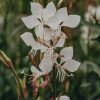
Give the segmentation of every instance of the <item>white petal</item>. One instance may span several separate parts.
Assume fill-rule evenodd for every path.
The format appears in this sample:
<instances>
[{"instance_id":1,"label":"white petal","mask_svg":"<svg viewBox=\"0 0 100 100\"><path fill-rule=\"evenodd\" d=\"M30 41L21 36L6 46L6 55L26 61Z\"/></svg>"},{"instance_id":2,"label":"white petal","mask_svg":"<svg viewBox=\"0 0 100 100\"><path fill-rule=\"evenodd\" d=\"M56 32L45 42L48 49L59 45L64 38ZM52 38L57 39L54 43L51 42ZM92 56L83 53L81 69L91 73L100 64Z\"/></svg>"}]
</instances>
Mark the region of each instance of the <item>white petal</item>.
<instances>
[{"instance_id":1,"label":"white petal","mask_svg":"<svg viewBox=\"0 0 100 100\"><path fill-rule=\"evenodd\" d=\"M69 100L71 99L67 96L61 96L60 98L58 97L57 96L56 100Z\"/></svg>"},{"instance_id":2,"label":"white petal","mask_svg":"<svg viewBox=\"0 0 100 100\"><path fill-rule=\"evenodd\" d=\"M88 8L88 13L93 16L95 15L96 8L92 5L89 5Z\"/></svg>"},{"instance_id":3,"label":"white petal","mask_svg":"<svg viewBox=\"0 0 100 100\"><path fill-rule=\"evenodd\" d=\"M74 61L76 60L70 59L72 60L68 60L63 64L65 65L62 65L63 68L71 72L72 72L76 71L79 67L80 66L80 62Z\"/></svg>"},{"instance_id":4,"label":"white petal","mask_svg":"<svg viewBox=\"0 0 100 100\"><path fill-rule=\"evenodd\" d=\"M50 2L50 4L49 2L46 8L46 9L43 10L43 19L46 21L51 17L55 15L56 11L56 8L53 2Z\"/></svg>"},{"instance_id":5,"label":"white petal","mask_svg":"<svg viewBox=\"0 0 100 100\"><path fill-rule=\"evenodd\" d=\"M76 15L69 15L67 18L67 20L63 22L62 26L66 26L71 28L75 28L77 25L78 27L78 25L80 21L80 16Z\"/></svg>"},{"instance_id":6,"label":"white petal","mask_svg":"<svg viewBox=\"0 0 100 100\"><path fill-rule=\"evenodd\" d=\"M42 6L38 3L34 2L36 3L31 2L31 11L33 15L37 18L41 19L41 15L43 10Z\"/></svg>"},{"instance_id":7,"label":"white petal","mask_svg":"<svg viewBox=\"0 0 100 100\"><path fill-rule=\"evenodd\" d=\"M89 12L86 12L84 15L86 21L89 22L91 20L91 16Z\"/></svg>"},{"instance_id":8,"label":"white petal","mask_svg":"<svg viewBox=\"0 0 100 100\"><path fill-rule=\"evenodd\" d=\"M31 15L27 17L22 17L22 20L27 28L31 29L38 25L39 23L39 22L36 18L35 19L33 15Z\"/></svg>"},{"instance_id":9,"label":"white petal","mask_svg":"<svg viewBox=\"0 0 100 100\"><path fill-rule=\"evenodd\" d=\"M100 21L100 7L99 5L96 9L96 19Z\"/></svg>"},{"instance_id":10,"label":"white petal","mask_svg":"<svg viewBox=\"0 0 100 100\"><path fill-rule=\"evenodd\" d=\"M66 47L62 49L60 53L60 55L64 56L62 57L61 58L62 63L63 62L69 60L67 59L72 59L73 55L73 47Z\"/></svg>"},{"instance_id":11,"label":"white petal","mask_svg":"<svg viewBox=\"0 0 100 100\"><path fill-rule=\"evenodd\" d=\"M50 18L47 23L48 26L55 30L59 27L60 23L58 17L56 16L54 16Z\"/></svg>"},{"instance_id":12,"label":"white petal","mask_svg":"<svg viewBox=\"0 0 100 100\"><path fill-rule=\"evenodd\" d=\"M32 73L38 75L42 74L42 72L38 70L35 66L32 65L30 70L31 70Z\"/></svg>"},{"instance_id":13,"label":"white petal","mask_svg":"<svg viewBox=\"0 0 100 100\"><path fill-rule=\"evenodd\" d=\"M37 42L33 45L32 44L32 49L35 50L40 50L41 52L45 52L48 48L42 44Z\"/></svg>"},{"instance_id":14,"label":"white petal","mask_svg":"<svg viewBox=\"0 0 100 100\"><path fill-rule=\"evenodd\" d=\"M27 46L31 46L32 48L32 50L41 50L41 52L45 52L48 48L42 44L35 41L35 39L33 37L32 33L28 32L26 32L20 36L24 42L25 42Z\"/></svg>"},{"instance_id":15,"label":"white petal","mask_svg":"<svg viewBox=\"0 0 100 100\"><path fill-rule=\"evenodd\" d=\"M65 42L65 37L62 37L62 35L56 44L55 47L63 47L63 46Z\"/></svg>"},{"instance_id":16,"label":"white petal","mask_svg":"<svg viewBox=\"0 0 100 100\"><path fill-rule=\"evenodd\" d=\"M37 37L39 37L43 36L43 24L41 24L36 27L35 28L35 32Z\"/></svg>"},{"instance_id":17,"label":"white petal","mask_svg":"<svg viewBox=\"0 0 100 100\"><path fill-rule=\"evenodd\" d=\"M35 44L35 41L33 37L32 33L28 32L26 32L20 36L23 41L24 41L27 46L31 46Z\"/></svg>"},{"instance_id":18,"label":"white petal","mask_svg":"<svg viewBox=\"0 0 100 100\"><path fill-rule=\"evenodd\" d=\"M49 19L48 23L47 21L48 27L49 25L52 29L57 30L55 29L59 28L60 23L66 20L68 16L67 12L67 8L65 7L60 9L59 9L56 14L56 15ZM63 17L62 18L62 16L63 16Z\"/></svg>"},{"instance_id":19,"label":"white petal","mask_svg":"<svg viewBox=\"0 0 100 100\"><path fill-rule=\"evenodd\" d=\"M52 61L51 56L44 56L40 64L39 65L40 68L43 72L48 73L52 70L53 65Z\"/></svg>"},{"instance_id":20,"label":"white petal","mask_svg":"<svg viewBox=\"0 0 100 100\"><path fill-rule=\"evenodd\" d=\"M58 18L60 23L66 20L68 16L67 8L66 7L62 7L64 8L59 9L56 14L56 15Z\"/></svg>"},{"instance_id":21,"label":"white petal","mask_svg":"<svg viewBox=\"0 0 100 100\"><path fill-rule=\"evenodd\" d=\"M51 40L51 38L55 35L55 31L50 28L44 28L43 35L43 37L42 38L47 41L50 40Z\"/></svg>"},{"instance_id":22,"label":"white petal","mask_svg":"<svg viewBox=\"0 0 100 100\"><path fill-rule=\"evenodd\" d=\"M83 39L88 39L89 29L89 27L85 25L81 27L81 31L82 31L81 35Z\"/></svg>"}]
</instances>

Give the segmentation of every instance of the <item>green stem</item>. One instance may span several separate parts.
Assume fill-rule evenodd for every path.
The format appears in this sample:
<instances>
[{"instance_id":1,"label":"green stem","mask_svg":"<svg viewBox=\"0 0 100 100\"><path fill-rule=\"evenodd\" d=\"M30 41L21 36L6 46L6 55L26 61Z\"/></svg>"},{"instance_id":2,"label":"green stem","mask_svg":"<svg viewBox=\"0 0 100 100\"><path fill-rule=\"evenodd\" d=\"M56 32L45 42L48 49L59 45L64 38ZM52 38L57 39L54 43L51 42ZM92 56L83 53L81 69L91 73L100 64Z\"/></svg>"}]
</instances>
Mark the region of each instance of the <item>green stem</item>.
<instances>
[{"instance_id":1,"label":"green stem","mask_svg":"<svg viewBox=\"0 0 100 100\"><path fill-rule=\"evenodd\" d=\"M11 70L13 74L15 77L15 79L20 91L21 100L25 100L23 93L23 89L19 78L14 68L15 67L11 67Z\"/></svg>"},{"instance_id":2,"label":"green stem","mask_svg":"<svg viewBox=\"0 0 100 100\"><path fill-rule=\"evenodd\" d=\"M53 94L54 100L56 100L56 76L55 65L53 68Z\"/></svg>"}]
</instances>

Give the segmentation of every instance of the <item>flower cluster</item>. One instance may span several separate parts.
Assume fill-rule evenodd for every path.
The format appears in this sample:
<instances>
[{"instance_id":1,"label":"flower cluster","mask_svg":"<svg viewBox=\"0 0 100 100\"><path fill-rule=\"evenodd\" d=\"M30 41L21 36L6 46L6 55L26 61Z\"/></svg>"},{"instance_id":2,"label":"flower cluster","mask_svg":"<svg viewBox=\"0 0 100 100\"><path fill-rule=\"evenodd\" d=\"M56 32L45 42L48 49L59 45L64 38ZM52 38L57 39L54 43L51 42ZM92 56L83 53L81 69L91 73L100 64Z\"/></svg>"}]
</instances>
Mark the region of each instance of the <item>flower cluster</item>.
<instances>
[{"instance_id":1,"label":"flower cluster","mask_svg":"<svg viewBox=\"0 0 100 100\"><path fill-rule=\"evenodd\" d=\"M31 73L32 71L34 78L35 76L34 81L41 76L44 76L48 74L52 71L52 70L54 66L57 71L57 76L59 80L59 81L63 82L67 75L68 76L69 76L67 72L69 72L71 73L75 71L79 68L80 64L80 63L72 59L73 55L73 48L72 46L63 48L58 54L57 49L58 47L62 48L63 47L65 42L66 36L61 29L63 26L67 27L72 28L76 27L79 24L80 20L80 16L76 15L68 15L67 8L65 7L62 8L57 10L53 2L48 3L48 5L44 9L39 3L33 2L35 3L31 2L31 9L32 15L31 15L27 17L23 17L22 20L27 28L30 29L34 29L36 37L36 39L34 38L32 33L30 32L26 32L20 36L27 46L31 46L32 49L31 49L29 53L33 53L35 57L37 49L38 50L40 50L42 55L42 58L38 66L38 68L33 64L31 67ZM64 97L60 97L62 98ZM64 99L60 99L62 100Z\"/></svg>"},{"instance_id":2,"label":"flower cluster","mask_svg":"<svg viewBox=\"0 0 100 100\"><path fill-rule=\"evenodd\" d=\"M87 22L98 25L100 24L100 6L94 7L96 6L90 5L89 5L86 12L84 16L86 22ZM81 28L81 37L84 41L84 42L86 45L89 41L91 46L92 45L93 45L94 42L92 41L99 36L98 31L92 28L87 25L83 25ZM90 33L91 33L91 34L90 35ZM94 35L94 33L95 33L95 34Z\"/></svg>"},{"instance_id":3,"label":"flower cluster","mask_svg":"<svg viewBox=\"0 0 100 100\"><path fill-rule=\"evenodd\" d=\"M100 24L100 6L94 7L96 6L90 5L89 5L86 13L85 14L85 18L87 22L91 22L95 23Z\"/></svg>"}]
</instances>

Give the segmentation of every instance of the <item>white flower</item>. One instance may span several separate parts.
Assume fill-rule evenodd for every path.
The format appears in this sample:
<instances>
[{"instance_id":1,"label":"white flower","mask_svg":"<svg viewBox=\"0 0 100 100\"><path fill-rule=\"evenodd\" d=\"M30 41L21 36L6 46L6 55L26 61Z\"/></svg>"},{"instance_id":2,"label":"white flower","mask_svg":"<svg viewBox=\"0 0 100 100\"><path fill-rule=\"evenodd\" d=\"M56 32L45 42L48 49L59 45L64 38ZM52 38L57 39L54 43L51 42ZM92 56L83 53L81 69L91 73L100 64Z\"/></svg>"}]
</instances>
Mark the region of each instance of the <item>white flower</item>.
<instances>
[{"instance_id":1,"label":"white flower","mask_svg":"<svg viewBox=\"0 0 100 100\"><path fill-rule=\"evenodd\" d=\"M53 55L54 51L55 48L58 47L62 47L64 45L65 39L65 35L60 37L58 41L52 45L50 44L51 43L43 40L44 41L39 40L41 41L36 41L33 37L32 33L28 32L26 32L20 36L27 46L31 46L32 48L32 50L41 50L41 52L47 52L52 55ZM55 42L55 41L54 40L54 42Z\"/></svg>"},{"instance_id":2,"label":"white flower","mask_svg":"<svg viewBox=\"0 0 100 100\"><path fill-rule=\"evenodd\" d=\"M39 36L42 37L40 38L46 41L48 41L52 39L52 38L56 36L55 31L50 28L44 28L44 31L43 35Z\"/></svg>"},{"instance_id":3,"label":"white flower","mask_svg":"<svg viewBox=\"0 0 100 100\"><path fill-rule=\"evenodd\" d=\"M70 98L68 96L64 95L63 96L57 97L56 100L70 100Z\"/></svg>"},{"instance_id":4,"label":"white flower","mask_svg":"<svg viewBox=\"0 0 100 100\"><path fill-rule=\"evenodd\" d=\"M88 23L89 22L91 21L95 23L97 20L99 24L100 22L100 6L94 7L93 5L89 5L88 8L87 12L85 14L85 19Z\"/></svg>"},{"instance_id":5,"label":"white flower","mask_svg":"<svg viewBox=\"0 0 100 100\"><path fill-rule=\"evenodd\" d=\"M94 16L96 8L92 5L89 5L88 8L88 12L93 16Z\"/></svg>"},{"instance_id":6,"label":"white flower","mask_svg":"<svg viewBox=\"0 0 100 100\"><path fill-rule=\"evenodd\" d=\"M26 32L20 36L27 46L31 46L32 48L32 50L41 50L41 52L42 52L46 51L47 47L36 41L33 37L32 33L28 32Z\"/></svg>"},{"instance_id":7,"label":"white flower","mask_svg":"<svg viewBox=\"0 0 100 100\"><path fill-rule=\"evenodd\" d=\"M52 46L51 43L48 43L47 46L47 51L46 49L45 54L50 55L52 56L50 57L53 57L55 52L53 51L58 47L63 47L63 46L65 42L65 35L57 38L60 38L55 41L54 39Z\"/></svg>"},{"instance_id":8,"label":"white flower","mask_svg":"<svg viewBox=\"0 0 100 100\"><path fill-rule=\"evenodd\" d=\"M31 29L35 27L35 32L37 36L38 37L39 37L43 38L44 32L45 31L43 27L44 27L44 24L45 26L48 22L48 19L49 21L51 17L55 15L56 11L56 8L53 2L48 3L47 7L45 8L43 8L40 4L35 2L36 3L31 2L31 9L32 15L31 15L27 17L23 17L22 20L27 28ZM48 33L46 30L47 34L48 34ZM50 34L50 31L49 32Z\"/></svg>"},{"instance_id":9,"label":"white flower","mask_svg":"<svg viewBox=\"0 0 100 100\"><path fill-rule=\"evenodd\" d=\"M80 62L78 62L72 59L73 55L73 47L67 47L63 49L62 49L60 53L61 59L60 63L56 62L57 65L56 65L58 68L57 78L59 75L59 79L62 83L63 81L64 80L66 75L68 75L65 70L69 71L70 72L74 72L79 68L80 64Z\"/></svg>"},{"instance_id":10,"label":"white flower","mask_svg":"<svg viewBox=\"0 0 100 100\"><path fill-rule=\"evenodd\" d=\"M91 21L95 23L95 21L94 17L96 8L92 5L89 5L86 13L85 14L85 19L88 23L89 22Z\"/></svg>"},{"instance_id":11,"label":"white flower","mask_svg":"<svg viewBox=\"0 0 100 100\"><path fill-rule=\"evenodd\" d=\"M44 56L39 65L39 69L41 70L38 70L35 66L31 66L31 71L33 74L34 77L35 75L35 79L39 78L41 76L49 73L52 69L54 63L52 61L51 57L49 56L44 55Z\"/></svg>"},{"instance_id":12,"label":"white flower","mask_svg":"<svg viewBox=\"0 0 100 100\"><path fill-rule=\"evenodd\" d=\"M56 15L51 18L48 22L47 25L51 27L52 29L57 30L57 34L60 35L61 31L61 27L64 26L66 26L72 28L76 27L79 23L80 21L80 16L76 15L68 15L67 9L68 8L64 7L60 9L56 12Z\"/></svg>"},{"instance_id":13,"label":"white flower","mask_svg":"<svg viewBox=\"0 0 100 100\"><path fill-rule=\"evenodd\" d=\"M100 23L100 7L99 5L96 9L96 18Z\"/></svg>"}]
</instances>

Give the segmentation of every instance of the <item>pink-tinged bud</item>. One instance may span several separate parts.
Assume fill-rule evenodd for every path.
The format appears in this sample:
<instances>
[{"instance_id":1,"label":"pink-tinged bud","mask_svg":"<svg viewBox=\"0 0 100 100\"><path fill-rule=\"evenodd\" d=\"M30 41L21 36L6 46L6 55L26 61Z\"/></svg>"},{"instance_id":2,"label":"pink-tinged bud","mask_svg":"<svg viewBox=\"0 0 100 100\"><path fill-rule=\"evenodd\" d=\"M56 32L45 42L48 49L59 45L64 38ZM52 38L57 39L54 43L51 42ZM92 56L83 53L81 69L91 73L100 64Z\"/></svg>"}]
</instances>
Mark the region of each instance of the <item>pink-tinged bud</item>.
<instances>
[{"instance_id":1,"label":"pink-tinged bud","mask_svg":"<svg viewBox=\"0 0 100 100\"><path fill-rule=\"evenodd\" d=\"M0 51L0 61L8 68L14 67L13 66L11 59L1 50Z\"/></svg>"}]
</instances>

